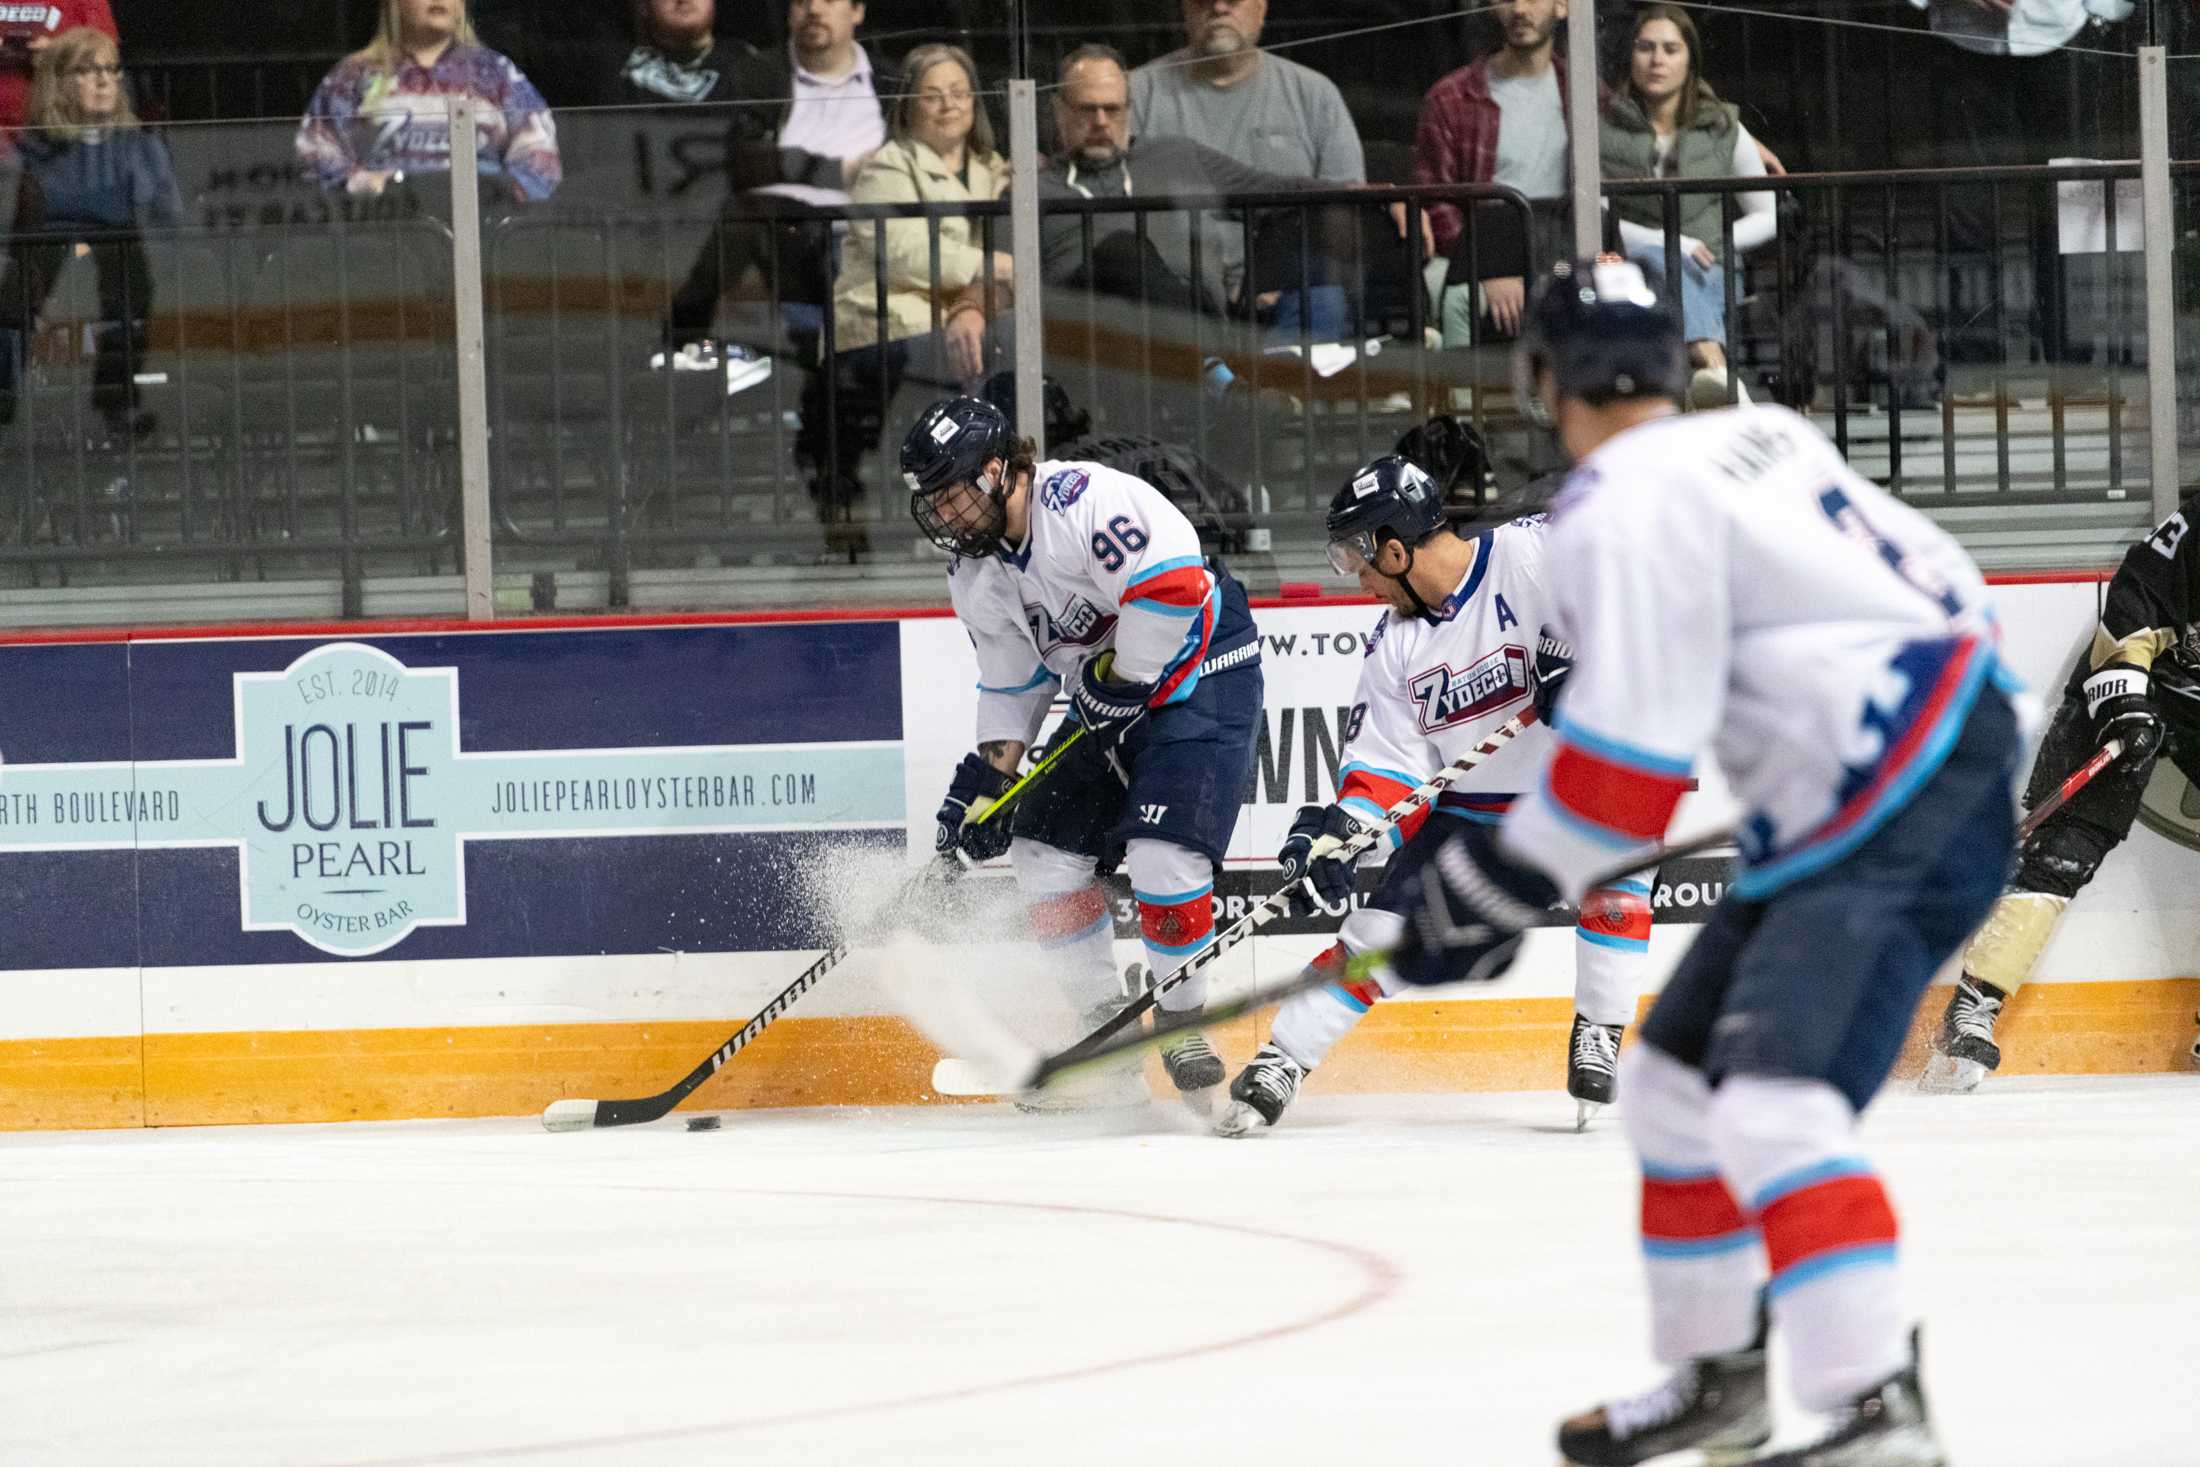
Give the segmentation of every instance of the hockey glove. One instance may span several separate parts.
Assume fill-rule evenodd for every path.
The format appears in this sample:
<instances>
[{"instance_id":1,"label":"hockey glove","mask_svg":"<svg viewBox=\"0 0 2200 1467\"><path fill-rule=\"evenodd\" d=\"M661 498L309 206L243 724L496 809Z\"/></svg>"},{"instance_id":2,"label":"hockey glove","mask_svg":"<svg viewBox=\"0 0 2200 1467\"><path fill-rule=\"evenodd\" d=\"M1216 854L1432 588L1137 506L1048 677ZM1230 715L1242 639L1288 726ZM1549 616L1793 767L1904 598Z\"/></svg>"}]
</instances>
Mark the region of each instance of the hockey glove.
<instances>
[{"instance_id":1,"label":"hockey glove","mask_svg":"<svg viewBox=\"0 0 2200 1467\"><path fill-rule=\"evenodd\" d=\"M936 815L935 852L944 857L960 849L974 861L982 863L1005 854L1011 842L1010 820L1006 815L980 824L971 821L1016 783L1016 776L993 766L975 751L966 755L954 772L945 800Z\"/></svg>"},{"instance_id":2,"label":"hockey glove","mask_svg":"<svg viewBox=\"0 0 2200 1467\"><path fill-rule=\"evenodd\" d=\"M1136 721L1145 713L1156 684L1117 681L1110 676L1113 662L1113 652L1105 652L1084 662L1070 697L1074 718L1087 729L1087 740L1102 749L1112 749Z\"/></svg>"},{"instance_id":3,"label":"hockey glove","mask_svg":"<svg viewBox=\"0 0 2200 1467\"><path fill-rule=\"evenodd\" d=\"M1278 857L1282 870L1284 888L1292 892L1292 909L1295 915L1310 915L1318 904L1326 909L1348 906L1354 887L1354 864L1336 856L1337 849L1358 830L1356 822L1339 806L1306 805L1300 808ZM1309 881L1313 889L1311 897L1300 883Z\"/></svg>"},{"instance_id":4,"label":"hockey glove","mask_svg":"<svg viewBox=\"0 0 2200 1467\"><path fill-rule=\"evenodd\" d=\"M1539 721L1548 726L1554 725L1558 703L1565 679L1573 665L1573 648L1546 629L1540 634L1535 652L1533 702Z\"/></svg>"},{"instance_id":5,"label":"hockey glove","mask_svg":"<svg viewBox=\"0 0 2200 1467\"><path fill-rule=\"evenodd\" d=\"M1389 963L1405 982L1420 985L1489 980L1502 976L1516 957L1523 931L1557 900L1557 888L1539 872L1500 853L1493 830L1472 826L1447 840L1415 881L1401 883L1406 902L1404 934Z\"/></svg>"},{"instance_id":6,"label":"hockey glove","mask_svg":"<svg viewBox=\"0 0 2200 1467\"><path fill-rule=\"evenodd\" d=\"M2149 700L2149 677L2147 671L2121 660L2106 663L2083 682L2082 690L2097 746L2116 738L2124 741L2125 759L2137 765L2157 753L2164 736L2164 722Z\"/></svg>"}]
</instances>

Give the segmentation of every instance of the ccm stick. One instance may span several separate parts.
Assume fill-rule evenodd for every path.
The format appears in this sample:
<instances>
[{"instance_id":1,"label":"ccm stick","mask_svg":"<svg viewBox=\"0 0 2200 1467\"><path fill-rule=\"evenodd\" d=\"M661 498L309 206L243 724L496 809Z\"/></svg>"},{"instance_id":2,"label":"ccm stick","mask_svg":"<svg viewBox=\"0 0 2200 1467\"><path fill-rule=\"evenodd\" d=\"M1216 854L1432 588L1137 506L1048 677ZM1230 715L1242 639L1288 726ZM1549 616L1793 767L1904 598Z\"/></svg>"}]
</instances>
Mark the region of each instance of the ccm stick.
<instances>
[{"instance_id":1,"label":"ccm stick","mask_svg":"<svg viewBox=\"0 0 2200 1467\"><path fill-rule=\"evenodd\" d=\"M663 1118L717 1073L851 953L852 945L845 942L833 946L722 1044L673 1086L655 1095L628 1099L562 1099L551 1103L542 1114L545 1129L558 1132L648 1123ZM1003 813L1030 787L1050 771L1086 731L1078 725L996 801L970 816L967 823L981 824ZM936 858L913 873L884 910L897 912L932 882L960 868L955 860Z\"/></svg>"},{"instance_id":2,"label":"ccm stick","mask_svg":"<svg viewBox=\"0 0 2200 1467\"><path fill-rule=\"evenodd\" d=\"M1283 982L1250 991L1228 1003L1208 1006L1200 1014L1159 1018L1151 1031L1118 1032L1096 1044L1097 1035L1057 1054L1043 1055L1032 1049L1013 1055L1006 1046L995 1042L990 1063L1002 1065L1006 1083L997 1087L984 1084L981 1067L958 1060L943 1060L934 1072L934 1087L941 1094L987 1095L1028 1091L1107 1062L1124 1054L1159 1045L1178 1032L1225 1023L1338 981L1340 977L1356 981L1368 977L1385 960L1384 952L1372 951L1354 956L1341 974L1308 968ZM1732 845L1734 831L1720 830L1683 842L1656 848L1629 865L1599 874L1589 885L1597 887L1664 863ZM952 1091L942 1084L941 1068L955 1066L945 1078L974 1088ZM1163 984L1173 983L1184 970L1180 969Z\"/></svg>"},{"instance_id":3,"label":"ccm stick","mask_svg":"<svg viewBox=\"0 0 2200 1467\"><path fill-rule=\"evenodd\" d=\"M1174 1032L1164 1021L1152 1036L1135 1029L1164 993L1212 965L1225 953L1288 910L1294 887L1287 886L1270 895L1126 1008L1067 1049L1049 1056L1019 1041L1003 1024L953 985L921 986L914 982L891 983L912 1021L951 1054L934 1066L933 1091L943 1095L987 1095L1028 1091L1069 1069ZM1405 819L1431 805L1455 781L1499 751L1536 719L1531 708L1497 728L1480 744L1440 770L1389 808L1380 822L1361 829L1335 852L1334 858L1354 862ZM1210 1010L1200 1022L1218 1022L1219 1011ZM1130 1030L1130 1045L1118 1042ZM980 1055L975 1062L959 1055Z\"/></svg>"}]
</instances>

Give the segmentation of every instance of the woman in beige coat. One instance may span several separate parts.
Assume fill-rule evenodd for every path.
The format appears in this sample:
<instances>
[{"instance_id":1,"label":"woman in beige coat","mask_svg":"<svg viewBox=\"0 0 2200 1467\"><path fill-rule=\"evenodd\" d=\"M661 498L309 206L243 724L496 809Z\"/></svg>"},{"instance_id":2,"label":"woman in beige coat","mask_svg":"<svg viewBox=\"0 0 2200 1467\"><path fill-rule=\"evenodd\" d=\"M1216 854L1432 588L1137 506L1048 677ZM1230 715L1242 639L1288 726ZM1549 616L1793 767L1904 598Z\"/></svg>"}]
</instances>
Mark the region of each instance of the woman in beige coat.
<instances>
[{"instance_id":1,"label":"woman in beige coat","mask_svg":"<svg viewBox=\"0 0 2200 1467\"><path fill-rule=\"evenodd\" d=\"M1006 314L1012 273L1004 220L989 230L984 220L950 214L938 221L938 267L934 274L931 224L924 218L853 221L844 240L834 301L836 413L831 429L805 421L800 449L830 549L853 557L868 545L863 526L853 522L853 502L862 490L856 467L864 451L877 447L900 386L908 379L928 396L967 385L982 374L989 316ZM888 118L889 140L860 170L851 191L856 204L986 202L999 198L1009 183L1008 161L996 151L970 56L959 47L929 44L912 52L905 63L907 94L895 100ZM886 311L879 313L882 278Z\"/></svg>"}]
</instances>

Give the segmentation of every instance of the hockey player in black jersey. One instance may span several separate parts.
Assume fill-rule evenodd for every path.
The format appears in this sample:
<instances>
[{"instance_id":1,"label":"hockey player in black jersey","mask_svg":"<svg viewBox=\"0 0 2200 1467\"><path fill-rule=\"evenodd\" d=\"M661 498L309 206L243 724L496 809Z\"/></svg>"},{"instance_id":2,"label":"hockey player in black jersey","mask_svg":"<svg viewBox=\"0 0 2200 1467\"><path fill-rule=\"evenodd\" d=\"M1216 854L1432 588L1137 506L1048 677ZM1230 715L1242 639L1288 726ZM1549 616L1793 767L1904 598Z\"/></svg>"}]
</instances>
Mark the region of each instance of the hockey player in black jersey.
<instances>
[{"instance_id":1,"label":"hockey player in black jersey","mask_svg":"<svg viewBox=\"0 0 2200 1467\"><path fill-rule=\"evenodd\" d=\"M2001 1062L1994 1026L2009 998L2028 977L2064 910L2130 830L2157 759L2166 754L2187 777L2200 785L2200 537L2188 533L2200 519L2200 496L2196 494L2127 554L2109 585L2090 647L2078 658L2036 758L2024 797L2028 809L2049 795L2111 739L2120 740L2124 752L2046 819L2021 847L2015 875L1964 952L1962 974L1935 1034L1923 1088L1945 1093L1970 1091Z\"/></svg>"}]
</instances>

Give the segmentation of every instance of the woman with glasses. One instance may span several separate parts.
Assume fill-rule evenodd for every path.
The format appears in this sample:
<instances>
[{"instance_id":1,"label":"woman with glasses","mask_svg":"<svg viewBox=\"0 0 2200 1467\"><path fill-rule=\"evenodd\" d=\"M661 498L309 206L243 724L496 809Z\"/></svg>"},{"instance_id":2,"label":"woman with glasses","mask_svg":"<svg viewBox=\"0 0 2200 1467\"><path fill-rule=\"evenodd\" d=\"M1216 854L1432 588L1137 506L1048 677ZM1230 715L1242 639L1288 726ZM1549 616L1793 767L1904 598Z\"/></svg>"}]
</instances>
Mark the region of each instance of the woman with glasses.
<instances>
[{"instance_id":1,"label":"woman with glasses","mask_svg":"<svg viewBox=\"0 0 2200 1467\"><path fill-rule=\"evenodd\" d=\"M144 228L172 228L180 222L180 201L167 153L157 138L141 130L123 83L116 42L103 31L87 26L67 30L38 52L26 130L17 141L22 171L4 281L0 279L0 425L14 421L23 362L38 321L76 245L87 245L97 273L101 325L97 329L92 399L110 431L118 437L142 437L155 427L153 415L140 410L135 378L143 360L152 293L151 271L139 231Z\"/></svg>"},{"instance_id":2,"label":"woman with glasses","mask_svg":"<svg viewBox=\"0 0 2200 1467\"><path fill-rule=\"evenodd\" d=\"M867 548L867 533L852 517L861 486L855 471L862 453L877 446L889 407L905 376L922 382L927 395L968 386L983 374L988 321L1007 309L1012 274L1005 219L989 230L982 220L952 214L939 220L936 276L930 223L924 218L854 221L845 240L834 304L836 413L806 417L798 443L831 554L850 557ZM926 44L911 53L903 66L905 93L892 101L886 143L859 171L851 192L855 204L966 203L999 199L1010 181L1007 159L997 152L971 57L958 46ZM885 316L878 311L883 281Z\"/></svg>"}]
</instances>

